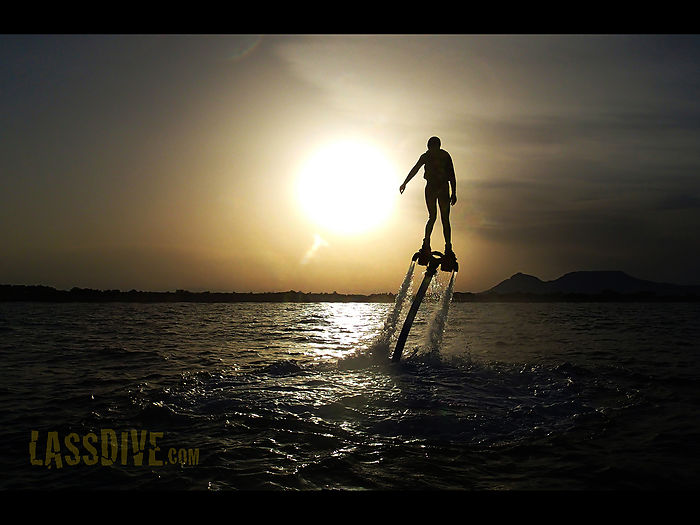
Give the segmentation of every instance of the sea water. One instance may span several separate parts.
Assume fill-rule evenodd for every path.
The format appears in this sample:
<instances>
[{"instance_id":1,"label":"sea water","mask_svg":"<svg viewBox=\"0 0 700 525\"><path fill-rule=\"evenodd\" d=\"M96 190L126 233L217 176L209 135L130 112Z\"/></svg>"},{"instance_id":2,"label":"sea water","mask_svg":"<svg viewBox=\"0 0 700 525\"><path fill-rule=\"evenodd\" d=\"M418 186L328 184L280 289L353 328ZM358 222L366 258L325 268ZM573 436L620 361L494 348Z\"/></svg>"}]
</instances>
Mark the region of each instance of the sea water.
<instances>
[{"instance_id":1,"label":"sea water","mask_svg":"<svg viewBox=\"0 0 700 525\"><path fill-rule=\"evenodd\" d=\"M700 489L699 303L450 303L452 285L438 279L419 311L400 363L388 361L410 297L410 285L396 304L342 303L247 303L225 304L168 303L0 303L0 397L1 489L190 489L207 491L246 490L386 489L565 490L592 489Z\"/></svg>"}]
</instances>

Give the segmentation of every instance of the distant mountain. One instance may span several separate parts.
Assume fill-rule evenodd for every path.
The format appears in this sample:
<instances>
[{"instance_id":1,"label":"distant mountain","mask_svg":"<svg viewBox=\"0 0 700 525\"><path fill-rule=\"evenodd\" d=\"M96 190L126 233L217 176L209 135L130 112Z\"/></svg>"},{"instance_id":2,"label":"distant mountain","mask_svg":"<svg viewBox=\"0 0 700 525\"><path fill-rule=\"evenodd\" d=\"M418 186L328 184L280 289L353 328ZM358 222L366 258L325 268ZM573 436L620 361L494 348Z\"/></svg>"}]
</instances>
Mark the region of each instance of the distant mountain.
<instances>
[{"instance_id":1,"label":"distant mountain","mask_svg":"<svg viewBox=\"0 0 700 525\"><path fill-rule=\"evenodd\" d=\"M551 293L547 283L534 276L519 272L490 289L481 293L510 294L514 293L539 294Z\"/></svg>"},{"instance_id":2,"label":"distant mountain","mask_svg":"<svg viewBox=\"0 0 700 525\"><path fill-rule=\"evenodd\" d=\"M519 272L490 289L481 293L502 295L509 294L596 294L612 293L625 294L652 294L660 296L678 296L700 294L700 286L687 286L664 283L659 283L635 278L621 271L578 271L568 273L553 281L543 281L536 277Z\"/></svg>"}]
</instances>

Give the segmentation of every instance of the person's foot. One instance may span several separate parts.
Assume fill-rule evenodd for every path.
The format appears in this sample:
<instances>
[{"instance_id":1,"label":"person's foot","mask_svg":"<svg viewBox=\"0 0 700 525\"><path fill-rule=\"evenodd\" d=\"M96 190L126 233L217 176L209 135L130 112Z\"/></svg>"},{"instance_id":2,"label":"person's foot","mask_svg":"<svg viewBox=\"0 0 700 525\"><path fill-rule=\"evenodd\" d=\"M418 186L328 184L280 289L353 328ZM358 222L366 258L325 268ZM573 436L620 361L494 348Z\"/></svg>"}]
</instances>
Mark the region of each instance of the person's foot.
<instances>
[{"instance_id":1,"label":"person's foot","mask_svg":"<svg viewBox=\"0 0 700 525\"><path fill-rule=\"evenodd\" d=\"M424 242L419 252L418 264L423 265L427 265L430 259L431 255L431 249L429 243Z\"/></svg>"},{"instance_id":2,"label":"person's foot","mask_svg":"<svg viewBox=\"0 0 700 525\"><path fill-rule=\"evenodd\" d=\"M451 245L446 245L444 257L442 258L441 265L441 269L446 272L453 271L457 271L457 265L456 256L452 249Z\"/></svg>"}]
</instances>

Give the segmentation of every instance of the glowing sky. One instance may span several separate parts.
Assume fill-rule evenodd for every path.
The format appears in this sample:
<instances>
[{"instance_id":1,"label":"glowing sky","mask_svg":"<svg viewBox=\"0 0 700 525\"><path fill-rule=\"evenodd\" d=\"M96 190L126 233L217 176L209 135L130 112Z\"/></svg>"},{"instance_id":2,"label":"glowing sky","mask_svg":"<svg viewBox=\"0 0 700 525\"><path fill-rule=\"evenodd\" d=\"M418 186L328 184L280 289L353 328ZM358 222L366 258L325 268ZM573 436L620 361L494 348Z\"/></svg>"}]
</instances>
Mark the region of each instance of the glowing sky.
<instances>
[{"instance_id":1,"label":"glowing sky","mask_svg":"<svg viewBox=\"0 0 700 525\"><path fill-rule=\"evenodd\" d=\"M0 35L0 283L150 290L395 292L421 239L427 214L424 204L422 170L399 197L397 189L434 134L454 160L459 199L452 211L453 244L461 265L456 290L481 291L520 271L550 280L573 270L612 269L653 280L699 285L700 251L700 37L692 35L562 35L316 36L195 35ZM298 194L301 174L325 147L344 142L368 144L378 155L397 192L387 217L362 234L343 233L314 221ZM341 184L335 191L338 208L360 198ZM369 197L355 204L361 217L377 206ZM433 248L443 248L440 221L433 231Z\"/></svg>"}]
</instances>

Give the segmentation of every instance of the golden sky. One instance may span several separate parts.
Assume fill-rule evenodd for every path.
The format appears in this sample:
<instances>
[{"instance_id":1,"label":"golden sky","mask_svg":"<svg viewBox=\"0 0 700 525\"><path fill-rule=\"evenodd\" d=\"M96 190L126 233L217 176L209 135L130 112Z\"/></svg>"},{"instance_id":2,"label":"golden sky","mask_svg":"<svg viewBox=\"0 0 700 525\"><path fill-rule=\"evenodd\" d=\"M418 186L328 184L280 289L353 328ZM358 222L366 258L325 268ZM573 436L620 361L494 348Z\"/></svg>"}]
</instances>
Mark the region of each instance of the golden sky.
<instances>
[{"instance_id":1,"label":"golden sky","mask_svg":"<svg viewBox=\"0 0 700 525\"><path fill-rule=\"evenodd\" d=\"M422 238L426 217L421 170L401 196L397 189L434 134L454 159L459 200L452 211L453 246L460 262L457 291L481 291L520 271L548 280L574 270L615 269L646 279L698 284L700 201L698 197L700 40L697 36L379 35L163 35L7 35L0 37L1 79L0 186L0 283L131 290L286 291L357 293L395 292ZM433 249L444 248L439 219L433 231Z\"/></svg>"}]
</instances>

